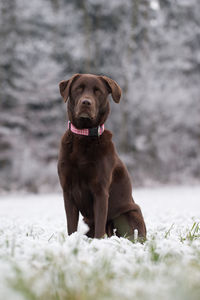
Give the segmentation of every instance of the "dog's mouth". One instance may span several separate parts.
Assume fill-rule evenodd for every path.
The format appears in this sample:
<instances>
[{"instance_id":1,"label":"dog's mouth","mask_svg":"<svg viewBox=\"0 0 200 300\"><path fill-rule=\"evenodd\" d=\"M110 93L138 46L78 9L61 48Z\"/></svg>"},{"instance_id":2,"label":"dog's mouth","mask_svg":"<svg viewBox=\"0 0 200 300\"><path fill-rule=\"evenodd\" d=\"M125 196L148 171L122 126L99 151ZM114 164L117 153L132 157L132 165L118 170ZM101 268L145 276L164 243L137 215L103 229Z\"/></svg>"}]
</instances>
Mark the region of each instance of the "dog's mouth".
<instances>
[{"instance_id":1,"label":"dog's mouth","mask_svg":"<svg viewBox=\"0 0 200 300\"><path fill-rule=\"evenodd\" d=\"M80 113L78 117L80 118L87 119L91 119L92 121L93 117L93 115L92 117L89 113L85 112L81 112L83 113Z\"/></svg>"},{"instance_id":2,"label":"dog's mouth","mask_svg":"<svg viewBox=\"0 0 200 300\"><path fill-rule=\"evenodd\" d=\"M87 120L85 119L92 121L95 119L95 113L91 111L87 110L82 110L76 114L76 116L78 119Z\"/></svg>"},{"instance_id":3,"label":"dog's mouth","mask_svg":"<svg viewBox=\"0 0 200 300\"><path fill-rule=\"evenodd\" d=\"M85 111L79 111L81 112L77 113L74 121L74 125L78 128L80 129L83 128L90 128L94 127L95 123L96 117L94 113L92 115L92 112L87 111L83 110Z\"/></svg>"}]
</instances>

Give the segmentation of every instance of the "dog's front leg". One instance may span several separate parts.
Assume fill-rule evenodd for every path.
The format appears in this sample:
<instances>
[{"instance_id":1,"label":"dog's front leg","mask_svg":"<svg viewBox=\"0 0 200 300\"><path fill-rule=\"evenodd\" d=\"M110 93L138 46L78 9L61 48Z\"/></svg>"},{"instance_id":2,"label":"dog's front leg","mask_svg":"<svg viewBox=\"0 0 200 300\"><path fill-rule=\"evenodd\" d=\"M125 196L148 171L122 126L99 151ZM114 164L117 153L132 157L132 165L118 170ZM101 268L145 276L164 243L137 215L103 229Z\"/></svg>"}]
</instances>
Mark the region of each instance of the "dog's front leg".
<instances>
[{"instance_id":1,"label":"dog's front leg","mask_svg":"<svg viewBox=\"0 0 200 300\"><path fill-rule=\"evenodd\" d=\"M73 200L66 191L63 192L64 198L65 210L67 219L67 223L68 233L70 235L76 231L77 231L79 215L79 212L77 208L74 204Z\"/></svg>"},{"instance_id":2,"label":"dog's front leg","mask_svg":"<svg viewBox=\"0 0 200 300\"><path fill-rule=\"evenodd\" d=\"M94 209L95 227L95 233L94 237L96 238L100 238L104 236L106 229L106 225L108 209L108 194L107 194L104 192L100 192L99 194L95 194L94 199Z\"/></svg>"}]
</instances>

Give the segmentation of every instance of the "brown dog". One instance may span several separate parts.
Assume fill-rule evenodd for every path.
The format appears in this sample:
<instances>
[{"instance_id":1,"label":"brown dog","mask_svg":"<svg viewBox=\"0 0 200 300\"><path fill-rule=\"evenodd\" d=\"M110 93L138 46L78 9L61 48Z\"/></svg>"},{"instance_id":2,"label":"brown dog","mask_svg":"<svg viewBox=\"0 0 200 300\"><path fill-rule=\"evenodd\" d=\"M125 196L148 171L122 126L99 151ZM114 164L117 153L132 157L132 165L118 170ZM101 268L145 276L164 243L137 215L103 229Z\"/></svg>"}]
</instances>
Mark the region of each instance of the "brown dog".
<instances>
[{"instance_id":1,"label":"brown dog","mask_svg":"<svg viewBox=\"0 0 200 300\"><path fill-rule=\"evenodd\" d=\"M117 236L126 236L133 241L134 228L138 230L139 238L145 239L146 235L146 228L140 208L132 199L132 190L130 178L127 170L125 166L119 158L112 142L112 134L107 130L104 131L104 123L108 116L110 110L108 96L111 93L113 100L118 104L121 97L121 89L115 81L105 76L99 76L88 74L75 74L72 78L66 81L61 81L59 85L61 94L65 102L68 100L68 116L70 121L67 130L62 139L58 163L58 172L60 181L63 191L65 207L67 218L68 234L71 234L77 230L78 220L80 211L89 227L88 237L102 238L106 232L108 236L113 235L115 229Z\"/></svg>"}]
</instances>

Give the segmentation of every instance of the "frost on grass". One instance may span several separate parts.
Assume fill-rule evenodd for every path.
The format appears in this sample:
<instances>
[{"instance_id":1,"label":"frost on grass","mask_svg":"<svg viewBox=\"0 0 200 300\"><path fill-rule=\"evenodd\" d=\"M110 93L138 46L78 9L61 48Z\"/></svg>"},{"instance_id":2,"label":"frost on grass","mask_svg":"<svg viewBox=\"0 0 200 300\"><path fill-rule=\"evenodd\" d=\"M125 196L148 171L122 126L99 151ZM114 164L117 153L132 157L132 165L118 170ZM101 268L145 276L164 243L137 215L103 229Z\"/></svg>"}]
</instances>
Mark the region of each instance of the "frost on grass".
<instances>
[{"instance_id":1,"label":"frost on grass","mask_svg":"<svg viewBox=\"0 0 200 300\"><path fill-rule=\"evenodd\" d=\"M78 299L82 300L107 299L199 299L200 295L200 203L199 199L200 189L181 189L141 190L134 193L135 199L142 207L148 230L148 238L145 244L133 243L124 238L111 237L99 240L87 238L84 234L85 228L81 222L78 232L68 237L66 231L66 223L61 195L41 196L12 197L6 197L0 200L0 287L2 299L45 299Z\"/></svg>"}]
</instances>

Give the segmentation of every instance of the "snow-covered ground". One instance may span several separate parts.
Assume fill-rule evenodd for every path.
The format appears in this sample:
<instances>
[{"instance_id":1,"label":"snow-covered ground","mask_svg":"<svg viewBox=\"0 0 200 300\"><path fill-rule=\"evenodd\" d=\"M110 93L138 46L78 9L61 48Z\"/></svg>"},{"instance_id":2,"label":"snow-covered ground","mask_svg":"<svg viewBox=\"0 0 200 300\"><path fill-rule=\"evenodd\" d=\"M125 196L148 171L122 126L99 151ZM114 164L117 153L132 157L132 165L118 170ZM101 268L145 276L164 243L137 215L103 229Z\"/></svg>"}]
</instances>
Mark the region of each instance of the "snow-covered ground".
<instances>
[{"instance_id":1,"label":"snow-covered ground","mask_svg":"<svg viewBox=\"0 0 200 300\"><path fill-rule=\"evenodd\" d=\"M148 230L148 239L145 244L132 243L126 239L114 237L99 240L89 239L84 235L85 225L80 221L79 232L67 237L65 216L62 195L57 194L51 195L0 195L0 299L12 300L23 299L38 300L65 299L75 300L112 299L171 299L181 299L200 300L200 187L175 187L173 188L145 189L135 190L133 194L135 201L141 206Z\"/></svg>"}]
</instances>

